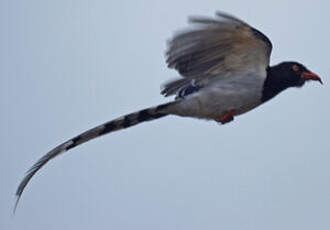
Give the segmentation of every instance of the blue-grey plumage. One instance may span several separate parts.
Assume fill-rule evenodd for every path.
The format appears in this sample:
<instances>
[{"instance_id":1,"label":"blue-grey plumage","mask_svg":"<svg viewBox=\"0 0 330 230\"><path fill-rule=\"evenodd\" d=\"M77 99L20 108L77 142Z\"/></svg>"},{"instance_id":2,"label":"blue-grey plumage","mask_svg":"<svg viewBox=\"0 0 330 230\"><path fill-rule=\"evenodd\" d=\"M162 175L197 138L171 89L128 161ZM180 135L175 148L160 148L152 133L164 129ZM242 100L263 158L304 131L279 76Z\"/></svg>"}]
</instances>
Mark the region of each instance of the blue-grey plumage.
<instances>
[{"instance_id":1,"label":"blue-grey plumage","mask_svg":"<svg viewBox=\"0 0 330 230\"><path fill-rule=\"evenodd\" d=\"M256 107L262 103L261 97L264 81L259 77L255 77L261 73L252 73L243 75L226 79L214 79L208 84L196 92L190 94L171 106L167 107L167 112L175 115L192 117L213 120L217 120L227 112L227 111L234 110L236 115L242 114ZM265 70L262 74L266 74Z\"/></svg>"},{"instance_id":2,"label":"blue-grey plumage","mask_svg":"<svg viewBox=\"0 0 330 230\"><path fill-rule=\"evenodd\" d=\"M166 96L176 95L174 101L128 114L93 128L61 144L50 151L34 164L20 183L16 192L17 199L15 209L27 184L37 171L41 169L48 161L65 152L83 143L106 134L136 125L142 122L154 120L169 115L177 115L187 117L192 117L211 120L215 120L224 124L233 120L235 116L245 113L265 102L287 88L294 86L301 87L307 80L316 80L321 82L320 78L301 64L293 62L285 62L273 67L269 67L269 62L272 46L270 40L263 34L239 19L224 13L218 13L216 18L195 17L190 20L195 26L189 30L184 31L176 35L169 43L167 54L167 62L169 67L177 70L182 78L166 83L161 93Z\"/></svg>"}]
</instances>

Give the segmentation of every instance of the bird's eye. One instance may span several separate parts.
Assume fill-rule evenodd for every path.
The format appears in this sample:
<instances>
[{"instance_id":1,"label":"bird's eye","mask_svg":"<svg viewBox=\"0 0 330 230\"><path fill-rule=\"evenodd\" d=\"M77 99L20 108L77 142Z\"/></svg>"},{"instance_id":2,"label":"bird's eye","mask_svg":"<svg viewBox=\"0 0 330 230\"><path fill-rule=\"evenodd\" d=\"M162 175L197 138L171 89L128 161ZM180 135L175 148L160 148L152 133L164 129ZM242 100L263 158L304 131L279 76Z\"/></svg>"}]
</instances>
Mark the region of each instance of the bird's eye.
<instances>
[{"instance_id":1,"label":"bird's eye","mask_svg":"<svg viewBox=\"0 0 330 230\"><path fill-rule=\"evenodd\" d=\"M293 71L298 72L300 69L301 68L297 65L293 65L292 68Z\"/></svg>"}]
</instances>

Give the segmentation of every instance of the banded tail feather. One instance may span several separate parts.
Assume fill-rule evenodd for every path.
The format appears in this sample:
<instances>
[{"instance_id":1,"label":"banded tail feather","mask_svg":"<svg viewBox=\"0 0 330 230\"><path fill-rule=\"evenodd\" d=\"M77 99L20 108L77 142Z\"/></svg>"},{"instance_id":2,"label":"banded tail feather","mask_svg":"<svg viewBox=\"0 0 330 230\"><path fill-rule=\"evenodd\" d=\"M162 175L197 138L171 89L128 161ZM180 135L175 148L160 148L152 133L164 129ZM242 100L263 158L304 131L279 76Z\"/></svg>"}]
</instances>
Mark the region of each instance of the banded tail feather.
<instances>
[{"instance_id":1,"label":"banded tail feather","mask_svg":"<svg viewBox=\"0 0 330 230\"><path fill-rule=\"evenodd\" d=\"M25 176L19 185L16 194L17 197L14 209L15 213L19 201L25 188L31 179L35 174L38 171L50 160L63 153L73 148L90 140L104 135L113 132L133 126L143 122L154 120L168 115L171 113L166 112L166 108L176 102L171 102L169 103L163 104L128 114L100 125L88 130L81 134L59 145L50 151L45 155L38 160L27 172Z\"/></svg>"}]
</instances>

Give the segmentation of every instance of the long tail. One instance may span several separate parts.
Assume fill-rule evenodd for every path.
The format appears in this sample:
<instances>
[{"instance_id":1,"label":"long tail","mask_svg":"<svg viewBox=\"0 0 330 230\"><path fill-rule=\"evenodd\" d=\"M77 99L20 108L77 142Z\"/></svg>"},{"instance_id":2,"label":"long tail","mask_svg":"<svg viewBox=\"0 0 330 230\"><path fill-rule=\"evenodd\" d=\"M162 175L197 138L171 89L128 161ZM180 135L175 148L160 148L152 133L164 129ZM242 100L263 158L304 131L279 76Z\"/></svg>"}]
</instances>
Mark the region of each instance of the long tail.
<instances>
[{"instance_id":1,"label":"long tail","mask_svg":"<svg viewBox=\"0 0 330 230\"><path fill-rule=\"evenodd\" d=\"M166 108L175 103L174 101L169 103L160 105L142 110L137 112L131 113L93 128L59 145L50 151L36 162L27 172L25 176L19 185L16 192L17 199L15 204L14 211L15 212L19 201L25 188L30 180L34 175L38 171L50 160L54 158L62 153L67 151L77 146L90 140L112 132L127 128L138 124L142 122L148 121L160 118L170 114L166 112Z\"/></svg>"}]
</instances>

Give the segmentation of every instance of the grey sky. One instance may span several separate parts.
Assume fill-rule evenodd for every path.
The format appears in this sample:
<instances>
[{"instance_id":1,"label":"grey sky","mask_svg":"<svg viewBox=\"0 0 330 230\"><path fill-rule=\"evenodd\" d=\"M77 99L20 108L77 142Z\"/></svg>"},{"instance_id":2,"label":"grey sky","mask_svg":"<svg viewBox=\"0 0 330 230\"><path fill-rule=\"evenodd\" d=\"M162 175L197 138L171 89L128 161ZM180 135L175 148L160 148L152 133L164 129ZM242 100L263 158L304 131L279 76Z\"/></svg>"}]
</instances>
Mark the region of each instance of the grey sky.
<instances>
[{"instance_id":1,"label":"grey sky","mask_svg":"<svg viewBox=\"0 0 330 230\"><path fill-rule=\"evenodd\" d=\"M330 160L329 49L329 1L230 1L210 0L198 1L186 0L104 1L32 0L28 1L2 0L0 4L0 70L1 134L0 175L0 229L145 229L224 229L229 230L330 229ZM91 127L129 112L167 101L159 93L160 85L178 74L166 68L164 57L166 42L174 32L185 27L188 15L213 15L217 9L236 15L267 34L273 42L272 64L287 60L299 61L321 76L325 84L309 83L302 90L290 89L264 105L236 119L233 123L223 126L211 122L171 117L148 123L106 136L83 145L52 161L33 178L24 193L16 214L12 216L15 190L27 169L40 157L56 145Z\"/></svg>"}]
</instances>

